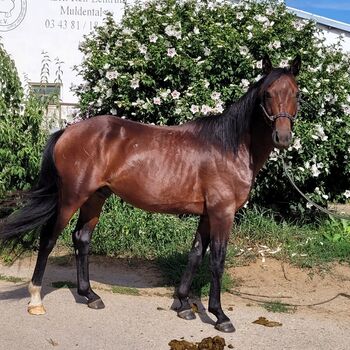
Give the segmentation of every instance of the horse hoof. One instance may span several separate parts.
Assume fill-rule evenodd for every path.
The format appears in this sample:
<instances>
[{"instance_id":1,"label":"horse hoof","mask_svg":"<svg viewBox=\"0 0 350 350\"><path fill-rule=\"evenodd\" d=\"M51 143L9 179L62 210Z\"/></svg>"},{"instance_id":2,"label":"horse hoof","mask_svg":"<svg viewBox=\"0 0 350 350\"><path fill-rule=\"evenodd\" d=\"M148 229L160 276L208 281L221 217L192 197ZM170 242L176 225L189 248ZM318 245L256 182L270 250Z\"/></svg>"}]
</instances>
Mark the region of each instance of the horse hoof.
<instances>
[{"instance_id":1,"label":"horse hoof","mask_svg":"<svg viewBox=\"0 0 350 350\"><path fill-rule=\"evenodd\" d=\"M179 311L177 314L178 316L179 317L186 320L192 320L196 318L195 314L194 313L191 309L188 309L186 310Z\"/></svg>"},{"instance_id":2,"label":"horse hoof","mask_svg":"<svg viewBox=\"0 0 350 350\"><path fill-rule=\"evenodd\" d=\"M28 313L32 315L43 315L47 312L42 304L40 305L29 305L28 308Z\"/></svg>"},{"instance_id":3,"label":"horse hoof","mask_svg":"<svg viewBox=\"0 0 350 350\"><path fill-rule=\"evenodd\" d=\"M230 321L228 321L221 323L217 323L214 328L222 332L227 333L231 333L235 332L235 328L234 327Z\"/></svg>"},{"instance_id":4,"label":"horse hoof","mask_svg":"<svg viewBox=\"0 0 350 350\"><path fill-rule=\"evenodd\" d=\"M91 302L88 302L88 307L94 309L101 309L105 308L105 306L102 300L100 299L98 299Z\"/></svg>"}]
</instances>

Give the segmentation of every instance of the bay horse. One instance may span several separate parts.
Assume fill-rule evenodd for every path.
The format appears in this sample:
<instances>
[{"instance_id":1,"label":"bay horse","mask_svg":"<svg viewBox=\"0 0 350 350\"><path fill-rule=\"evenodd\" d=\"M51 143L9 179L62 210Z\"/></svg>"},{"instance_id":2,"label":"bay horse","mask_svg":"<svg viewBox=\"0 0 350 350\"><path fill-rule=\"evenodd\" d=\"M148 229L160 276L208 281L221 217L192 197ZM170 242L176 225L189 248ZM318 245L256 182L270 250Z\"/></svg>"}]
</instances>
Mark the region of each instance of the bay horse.
<instances>
[{"instance_id":1,"label":"bay horse","mask_svg":"<svg viewBox=\"0 0 350 350\"><path fill-rule=\"evenodd\" d=\"M33 276L28 288L31 297L28 308L28 313L36 315L46 313L40 296L43 276L48 257L54 246L59 235L69 222L74 213L80 209L77 225L72 235L75 251L77 267L78 294L86 297L89 308L98 309L104 308L104 302L90 287L88 256L91 235L98 221L105 200L113 193L134 206L152 212L179 214L196 214L200 216L198 228L189 254L188 263L177 290L180 306L177 312L178 316L187 320L196 318L189 304L189 292L193 277L209 245L210 257L211 280L208 311L217 317L215 328L224 332L233 332L235 328L222 309L220 298L221 278L223 273L226 250L236 211L246 203L257 174L268 158L273 147L286 148L292 141L292 126L298 110L298 87L295 78L301 67L301 59L298 55L287 68L273 68L269 57L263 58L263 77L252 85L244 95L219 115L202 117L178 126L154 126L106 115L94 117L70 126L53 134L50 138L44 151L38 184L30 193L23 207L2 222L0 233L1 240L17 238L29 231L41 228L39 251Z\"/></svg>"}]
</instances>

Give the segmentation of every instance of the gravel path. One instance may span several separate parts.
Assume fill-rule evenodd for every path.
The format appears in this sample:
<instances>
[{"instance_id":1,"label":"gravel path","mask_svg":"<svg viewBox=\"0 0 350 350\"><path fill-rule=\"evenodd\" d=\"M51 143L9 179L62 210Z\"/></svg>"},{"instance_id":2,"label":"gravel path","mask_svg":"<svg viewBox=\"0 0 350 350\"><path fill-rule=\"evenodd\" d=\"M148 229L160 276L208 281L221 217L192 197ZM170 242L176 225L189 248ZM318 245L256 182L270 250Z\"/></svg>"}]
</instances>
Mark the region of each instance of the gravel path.
<instances>
[{"instance_id":1,"label":"gravel path","mask_svg":"<svg viewBox=\"0 0 350 350\"><path fill-rule=\"evenodd\" d=\"M350 299L340 297L336 299L337 307L349 311L340 317L328 310L324 312L316 307L312 308L300 308L294 313L270 313L255 303L248 307L251 303L230 294L224 294L223 304L236 328L236 332L232 334L220 334L213 328L213 321L203 309L195 321L186 321L179 319L171 308L174 301L170 296L144 295L136 296L117 294L101 289L97 291L104 301L107 308L100 310L90 310L74 290L64 289L55 289L46 284L44 288L44 303L48 313L43 316L30 316L26 311L28 299L27 283L15 283L1 280L0 285L0 349L8 350L25 349L85 349L150 350L169 350L169 340L183 338L189 341L199 341L205 337L219 335L225 338L227 345L231 344L233 348L245 350L252 349L267 350L296 349L349 350L350 339ZM26 277L31 269L27 264L19 264L23 267L9 267L0 266L0 274L6 275ZM47 281L61 279L54 272L63 270L74 276L74 266L48 268ZM261 316L273 321L281 322L283 326L271 328L251 323ZM133 275L132 269L128 274ZM204 306L208 301L203 300Z\"/></svg>"}]
</instances>

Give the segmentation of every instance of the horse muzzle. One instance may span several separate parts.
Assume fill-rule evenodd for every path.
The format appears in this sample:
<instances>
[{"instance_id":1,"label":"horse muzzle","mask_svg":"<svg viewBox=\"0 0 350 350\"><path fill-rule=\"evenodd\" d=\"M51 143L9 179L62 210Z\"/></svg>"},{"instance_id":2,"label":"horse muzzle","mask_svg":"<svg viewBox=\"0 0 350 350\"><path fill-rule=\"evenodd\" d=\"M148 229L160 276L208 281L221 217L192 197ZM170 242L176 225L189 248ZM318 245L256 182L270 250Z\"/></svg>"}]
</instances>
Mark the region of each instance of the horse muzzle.
<instances>
[{"instance_id":1,"label":"horse muzzle","mask_svg":"<svg viewBox=\"0 0 350 350\"><path fill-rule=\"evenodd\" d=\"M292 132L289 130L282 130L274 129L272 135L273 142L275 147L279 149L284 149L288 148L291 143L292 139Z\"/></svg>"}]
</instances>

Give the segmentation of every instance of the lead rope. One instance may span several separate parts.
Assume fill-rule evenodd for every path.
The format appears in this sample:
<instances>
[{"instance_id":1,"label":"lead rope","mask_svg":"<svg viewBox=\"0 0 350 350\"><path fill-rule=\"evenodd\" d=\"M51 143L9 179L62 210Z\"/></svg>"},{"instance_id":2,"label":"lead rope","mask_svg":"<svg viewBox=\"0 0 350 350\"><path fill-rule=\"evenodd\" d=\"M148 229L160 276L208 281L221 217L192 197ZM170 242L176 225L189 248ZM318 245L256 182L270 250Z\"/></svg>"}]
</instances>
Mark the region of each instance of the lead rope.
<instances>
[{"instance_id":1,"label":"lead rope","mask_svg":"<svg viewBox=\"0 0 350 350\"><path fill-rule=\"evenodd\" d=\"M337 218L346 220L350 220L350 216L343 215L332 212L325 208L324 208L313 201L302 192L295 183L290 173L282 155L280 156L285 174L289 180L290 182L300 195L319 210L327 214Z\"/></svg>"}]
</instances>

